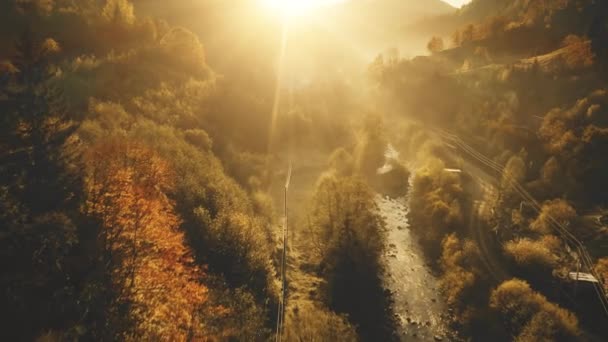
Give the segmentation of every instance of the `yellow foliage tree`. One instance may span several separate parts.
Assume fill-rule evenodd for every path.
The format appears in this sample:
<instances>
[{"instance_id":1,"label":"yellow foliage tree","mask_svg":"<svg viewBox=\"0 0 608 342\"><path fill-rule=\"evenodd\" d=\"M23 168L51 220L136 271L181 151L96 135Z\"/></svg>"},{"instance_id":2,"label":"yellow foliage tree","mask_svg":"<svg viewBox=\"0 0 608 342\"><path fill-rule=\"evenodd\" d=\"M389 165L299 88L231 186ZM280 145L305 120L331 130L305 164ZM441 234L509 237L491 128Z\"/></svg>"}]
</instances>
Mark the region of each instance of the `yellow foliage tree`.
<instances>
[{"instance_id":1,"label":"yellow foliage tree","mask_svg":"<svg viewBox=\"0 0 608 342\"><path fill-rule=\"evenodd\" d=\"M492 292L490 300L490 306L501 313L505 319L505 323L514 335L514 341L577 341L580 337L580 331L577 318L573 313L547 300L543 295L532 290L527 282L517 279L512 279L502 283L499 287Z\"/></svg>"},{"instance_id":2,"label":"yellow foliage tree","mask_svg":"<svg viewBox=\"0 0 608 342\"><path fill-rule=\"evenodd\" d=\"M542 234L546 234L551 232L553 228L552 227L553 220L557 221L561 225L568 225L577 218L576 210L566 201L562 199L556 199L554 200L545 202L542 206L541 211L537 218L531 223L530 228L534 231Z\"/></svg>"},{"instance_id":3,"label":"yellow foliage tree","mask_svg":"<svg viewBox=\"0 0 608 342\"><path fill-rule=\"evenodd\" d=\"M567 67L571 69L586 67L593 65L595 57L590 40L588 39L571 34L565 38L562 44L564 47L565 52L563 56L564 61Z\"/></svg>"},{"instance_id":4,"label":"yellow foliage tree","mask_svg":"<svg viewBox=\"0 0 608 342\"><path fill-rule=\"evenodd\" d=\"M552 235L544 235L540 240L535 240L524 238L507 242L504 246L505 252L514 259L516 263L526 266L535 265L548 268L552 268L558 265L558 257L557 252L561 246L558 238Z\"/></svg>"},{"instance_id":5,"label":"yellow foliage tree","mask_svg":"<svg viewBox=\"0 0 608 342\"><path fill-rule=\"evenodd\" d=\"M601 279L600 280L603 284L607 292L608 290L608 257L603 257L597 261L596 266L595 264L595 269L597 273Z\"/></svg>"},{"instance_id":6,"label":"yellow foliage tree","mask_svg":"<svg viewBox=\"0 0 608 342\"><path fill-rule=\"evenodd\" d=\"M453 233L446 236L442 242L442 253L440 263L443 273L441 280L441 286L446 296L447 302L451 305L455 305L461 302L462 298L474 285L477 280L475 265L479 252L476 246L470 241L462 241Z\"/></svg>"},{"instance_id":7,"label":"yellow foliage tree","mask_svg":"<svg viewBox=\"0 0 608 342\"><path fill-rule=\"evenodd\" d=\"M102 17L109 21L113 23L117 23L129 25L133 24L135 22L134 7L132 3L126 0L107 0L102 10Z\"/></svg>"}]
</instances>

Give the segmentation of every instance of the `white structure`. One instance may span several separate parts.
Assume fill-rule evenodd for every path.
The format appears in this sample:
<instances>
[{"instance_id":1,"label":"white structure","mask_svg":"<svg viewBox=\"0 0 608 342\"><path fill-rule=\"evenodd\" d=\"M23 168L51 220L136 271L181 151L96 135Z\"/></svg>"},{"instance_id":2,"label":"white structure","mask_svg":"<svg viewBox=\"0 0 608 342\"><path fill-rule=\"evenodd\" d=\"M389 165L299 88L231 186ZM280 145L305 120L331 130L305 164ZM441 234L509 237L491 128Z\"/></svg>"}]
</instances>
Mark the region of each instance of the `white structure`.
<instances>
[{"instance_id":1,"label":"white structure","mask_svg":"<svg viewBox=\"0 0 608 342\"><path fill-rule=\"evenodd\" d=\"M570 272L569 275L568 275L570 279L577 281L581 281L593 283L599 283L598 279L595 278L592 274L579 272Z\"/></svg>"}]
</instances>

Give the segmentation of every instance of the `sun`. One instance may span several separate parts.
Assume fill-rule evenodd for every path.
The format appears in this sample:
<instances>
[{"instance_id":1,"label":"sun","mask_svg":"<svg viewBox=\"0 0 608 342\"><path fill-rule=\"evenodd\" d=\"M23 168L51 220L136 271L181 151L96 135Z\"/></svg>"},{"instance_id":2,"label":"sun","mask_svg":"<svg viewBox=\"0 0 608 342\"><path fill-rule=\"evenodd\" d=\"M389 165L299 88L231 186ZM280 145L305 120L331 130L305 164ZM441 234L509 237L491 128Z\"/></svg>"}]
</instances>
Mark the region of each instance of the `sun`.
<instances>
[{"instance_id":1,"label":"sun","mask_svg":"<svg viewBox=\"0 0 608 342\"><path fill-rule=\"evenodd\" d=\"M345 0L261 0L265 7L279 14L284 17L298 17L308 15L312 12L326 6L332 5L343 1Z\"/></svg>"}]
</instances>

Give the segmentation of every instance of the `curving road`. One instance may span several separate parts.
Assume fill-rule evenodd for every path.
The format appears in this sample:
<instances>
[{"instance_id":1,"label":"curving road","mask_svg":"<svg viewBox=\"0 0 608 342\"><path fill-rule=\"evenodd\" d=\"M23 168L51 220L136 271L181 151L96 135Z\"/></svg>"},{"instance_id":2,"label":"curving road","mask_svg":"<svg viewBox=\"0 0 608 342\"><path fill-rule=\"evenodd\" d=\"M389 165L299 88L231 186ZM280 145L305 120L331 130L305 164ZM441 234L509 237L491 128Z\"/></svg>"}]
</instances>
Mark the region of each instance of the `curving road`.
<instances>
[{"instance_id":1,"label":"curving road","mask_svg":"<svg viewBox=\"0 0 608 342\"><path fill-rule=\"evenodd\" d=\"M496 232L489 226L488 221L491 216L491 206L498 195L498 191L491 180L486 177L490 177L466 162L466 170L473 177L473 182L467 186L467 190L472 196L473 201L468 225L469 235L476 243L480 251L480 257L487 270L494 279L498 283L510 278L508 270L501 258L500 245L498 244L495 236Z\"/></svg>"},{"instance_id":2,"label":"curving road","mask_svg":"<svg viewBox=\"0 0 608 342\"><path fill-rule=\"evenodd\" d=\"M443 143L444 147L443 151L453 163L454 162L470 177L470 181L464 184L465 190L471 197L472 201L469 215L468 232L469 237L475 242L479 249L481 260L487 270L494 280L498 283L511 278L507 267L502 260L501 251L501 247L496 239L496 232L489 225L489 220L493 214L491 206L495 203L498 196L498 176L490 173L469 160L468 156L465 152L453 145L447 140L436 134L436 138Z\"/></svg>"}]
</instances>

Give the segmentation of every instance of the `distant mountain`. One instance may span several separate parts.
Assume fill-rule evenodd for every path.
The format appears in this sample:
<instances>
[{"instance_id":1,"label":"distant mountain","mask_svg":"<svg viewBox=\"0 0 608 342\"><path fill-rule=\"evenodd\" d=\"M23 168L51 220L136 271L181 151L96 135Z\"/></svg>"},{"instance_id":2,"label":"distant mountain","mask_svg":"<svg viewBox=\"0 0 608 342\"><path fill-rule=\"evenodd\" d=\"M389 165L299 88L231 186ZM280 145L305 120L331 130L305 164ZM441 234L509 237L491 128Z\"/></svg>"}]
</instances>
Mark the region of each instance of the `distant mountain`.
<instances>
[{"instance_id":1,"label":"distant mountain","mask_svg":"<svg viewBox=\"0 0 608 342\"><path fill-rule=\"evenodd\" d=\"M448 36L456 29L470 23L477 23L487 18L499 15L504 14L507 9L512 9L520 4L520 1L506 0L473 0L468 4L459 9L448 13L444 13L434 16L427 16L409 26L408 29L412 30L416 30L429 36L437 35L440 36Z\"/></svg>"},{"instance_id":2,"label":"distant mountain","mask_svg":"<svg viewBox=\"0 0 608 342\"><path fill-rule=\"evenodd\" d=\"M333 10L335 20L340 23L341 30L358 41L361 45L366 47L371 53L377 53L388 48L398 47L402 54L409 55L424 53L427 39L427 35L420 35L418 31L411 28L413 24L428 19L457 12L455 8L440 0L351 0L344 3L340 6L336 6Z\"/></svg>"},{"instance_id":3,"label":"distant mountain","mask_svg":"<svg viewBox=\"0 0 608 342\"><path fill-rule=\"evenodd\" d=\"M561 30L565 32L571 31L575 32L580 31L581 26L589 23L589 17L600 15L606 6L606 0L548 0L540 1L518 0L474 0L457 11L432 17L426 17L409 27L431 35L449 36L457 29L469 24L478 24L497 19L506 20L527 26L544 21L548 24L552 23L561 26ZM599 13L585 13L590 11ZM554 26L551 30L557 30ZM580 15L574 12L580 12Z\"/></svg>"},{"instance_id":4,"label":"distant mountain","mask_svg":"<svg viewBox=\"0 0 608 342\"><path fill-rule=\"evenodd\" d=\"M320 10L314 15L331 26L331 31L348 39L359 50L364 50L366 55L372 56L388 48L397 47L406 54L415 54L423 52L428 39L427 35L418 35L416 31L406 29L413 24L421 21L425 18L432 18L453 13L457 10L441 0L351 0ZM243 31L257 31L259 27L252 28L251 25L267 25L254 14L256 6L259 10L259 0L175 0L168 2L161 2L154 0L133 0L139 13L147 14L163 18L175 25L182 25L198 33L205 45L213 45L215 41L226 41L225 34L234 34L245 25L249 27ZM263 34L257 34L257 40L261 38ZM228 39L239 39L237 36Z\"/></svg>"},{"instance_id":5,"label":"distant mountain","mask_svg":"<svg viewBox=\"0 0 608 342\"><path fill-rule=\"evenodd\" d=\"M439 0L427 0L423 1L415 0L351 0L343 3L339 10L348 13L346 14L358 18L363 18L366 20L387 25L401 24L418 20L423 17L427 17L454 12L455 8L444 2Z\"/></svg>"},{"instance_id":6,"label":"distant mountain","mask_svg":"<svg viewBox=\"0 0 608 342\"><path fill-rule=\"evenodd\" d=\"M468 4L464 6L458 11L456 16L460 18L463 21L476 21L484 18L490 16L499 14L511 5L520 3L519 1L507 0L473 0Z\"/></svg>"}]
</instances>

